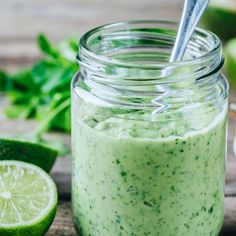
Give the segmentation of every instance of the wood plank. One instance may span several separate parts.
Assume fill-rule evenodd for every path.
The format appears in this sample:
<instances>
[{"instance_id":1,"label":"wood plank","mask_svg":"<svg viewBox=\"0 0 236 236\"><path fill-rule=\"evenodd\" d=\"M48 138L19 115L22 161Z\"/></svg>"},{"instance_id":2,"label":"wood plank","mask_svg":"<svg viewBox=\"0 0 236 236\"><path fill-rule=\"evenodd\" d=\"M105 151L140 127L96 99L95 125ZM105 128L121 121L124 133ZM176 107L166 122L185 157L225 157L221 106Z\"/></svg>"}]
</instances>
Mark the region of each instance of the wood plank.
<instances>
[{"instance_id":1,"label":"wood plank","mask_svg":"<svg viewBox=\"0 0 236 236\"><path fill-rule=\"evenodd\" d=\"M53 224L48 232L45 236L76 236L76 235L73 224L71 212L71 206L70 202L59 202L59 204L56 217Z\"/></svg>"},{"instance_id":2,"label":"wood plank","mask_svg":"<svg viewBox=\"0 0 236 236\"><path fill-rule=\"evenodd\" d=\"M98 25L115 21L135 19L179 19L181 7L183 0L136 0L136 2L124 0L115 1L103 0L65 0L61 1L51 0L10 0L6 1L0 1L0 13L1 17L0 28L0 69L15 70L15 68L29 65L40 57L40 55L35 42L35 38L38 32L45 32L54 42L69 35L74 35L78 38L84 32ZM52 175L58 185L60 202L56 218L52 226L46 236L74 236L76 235L73 225L70 208L70 192L71 187L70 180L70 155L65 158L59 158L53 169ZM229 112L228 160L227 164L226 187L225 212L225 221L221 236L236 235L236 158L234 157L233 150L234 127L236 123L236 116L234 112ZM38 125L33 121L6 121L1 115L6 102L0 98L0 134L11 135L28 132ZM52 133L46 136L50 139L60 140L70 146L70 137L67 135ZM235 95L236 93L232 92L231 101L236 102Z\"/></svg>"},{"instance_id":3,"label":"wood plank","mask_svg":"<svg viewBox=\"0 0 236 236\"><path fill-rule=\"evenodd\" d=\"M58 209L56 218L53 224L50 229L46 235L47 236L76 236L76 234L73 225L71 210L71 206L70 202L65 202L63 201L59 203L59 207ZM225 217L224 224L222 230L221 236L235 236L236 228L236 198L229 197L225 199Z\"/></svg>"},{"instance_id":4,"label":"wood plank","mask_svg":"<svg viewBox=\"0 0 236 236\"><path fill-rule=\"evenodd\" d=\"M79 39L80 35L92 28L106 23L124 20L145 19L164 19L175 20L179 19L183 0L145 0L147 1L138 0L134 2L123 0L116 1L102 0L68 0L64 1L46 0L20 0L9 0L7 1L0 1L0 13L1 17L0 28L0 69L12 70L14 68L21 66L28 65L40 57L39 51L35 42L35 38L39 32L44 32L53 41L72 35Z\"/></svg>"},{"instance_id":5,"label":"wood plank","mask_svg":"<svg viewBox=\"0 0 236 236\"><path fill-rule=\"evenodd\" d=\"M171 19L175 20L179 18L181 8L183 4L183 0L145 0L147 1L138 0L134 2L123 0L118 1L100 0L92 0L88 1L84 0L68 0L64 1L46 0L36 0L32 1L28 0L10 0L6 1L1 1L0 6L1 22L5 23L0 25L0 37L2 41L16 40L19 41L23 39L33 39L37 33L42 31L57 39L72 34L85 32L90 28L94 27L100 24L116 21L138 19Z\"/></svg>"},{"instance_id":6,"label":"wood plank","mask_svg":"<svg viewBox=\"0 0 236 236\"><path fill-rule=\"evenodd\" d=\"M222 231L222 236L235 236L236 234L236 197L227 197L225 200L225 216L224 225Z\"/></svg>"}]
</instances>

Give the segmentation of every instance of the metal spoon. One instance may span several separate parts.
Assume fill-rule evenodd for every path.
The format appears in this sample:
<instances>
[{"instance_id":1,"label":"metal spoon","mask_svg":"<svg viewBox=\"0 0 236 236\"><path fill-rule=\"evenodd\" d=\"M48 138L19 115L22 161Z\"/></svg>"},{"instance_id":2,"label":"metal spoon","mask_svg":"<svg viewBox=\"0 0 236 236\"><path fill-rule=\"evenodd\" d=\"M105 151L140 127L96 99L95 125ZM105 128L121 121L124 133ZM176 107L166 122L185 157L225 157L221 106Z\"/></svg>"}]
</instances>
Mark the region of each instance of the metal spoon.
<instances>
[{"instance_id":1,"label":"metal spoon","mask_svg":"<svg viewBox=\"0 0 236 236\"><path fill-rule=\"evenodd\" d=\"M185 2L181 20L177 36L173 50L170 58L170 62L174 62L182 60L183 57L188 43L200 19L203 13L209 2L209 0L185 0Z\"/></svg>"}]
</instances>

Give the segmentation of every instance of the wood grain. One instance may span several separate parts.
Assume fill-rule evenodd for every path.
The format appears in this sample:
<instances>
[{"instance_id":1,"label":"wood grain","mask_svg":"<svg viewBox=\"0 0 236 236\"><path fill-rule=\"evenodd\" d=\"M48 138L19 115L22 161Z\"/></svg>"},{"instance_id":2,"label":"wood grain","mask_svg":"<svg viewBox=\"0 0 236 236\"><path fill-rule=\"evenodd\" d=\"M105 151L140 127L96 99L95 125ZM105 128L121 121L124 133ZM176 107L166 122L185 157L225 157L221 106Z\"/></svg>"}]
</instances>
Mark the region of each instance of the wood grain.
<instances>
[{"instance_id":1,"label":"wood grain","mask_svg":"<svg viewBox=\"0 0 236 236\"><path fill-rule=\"evenodd\" d=\"M184 0L139 0L133 1L121 0L117 1L103 0L63 0L59 1L53 0L13 0L3 1L0 1L0 13L1 17L0 26L0 69L12 71L16 70L16 68L28 66L41 57L35 42L35 38L39 32L44 32L51 40L56 41L64 37L73 36L78 38L86 31L98 25L114 21L138 19L163 19L178 20ZM76 235L73 225L70 207L71 190L70 177L70 155L65 158L58 158L57 162L52 171L52 175L58 187L60 200L56 218L52 226L46 235L49 236L74 236ZM236 236L236 159L233 152L233 143L236 120L236 112L229 111L228 155L226 181L225 216L225 220L221 236ZM6 105L6 101L2 98L0 93L0 135L13 135L21 133L29 132L34 129L37 125L34 121L6 120L3 115L3 110ZM62 141L70 148L70 139L69 135L55 133L47 134L47 139L57 139ZM230 101L236 103L236 92L231 91Z\"/></svg>"},{"instance_id":2,"label":"wood grain","mask_svg":"<svg viewBox=\"0 0 236 236\"><path fill-rule=\"evenodd\" d=\"M76 234L73 224L71 210L71 206L70 202L67 202L63 201L59 203L57 214L53 224L50 229L46 235L47 236L75 236Z\"/></svg>"},{"instance_id":3,"label":"wood grain","mask_svg":"<svg viewBox=\"0 0 236 236\"><path fill-rule=\"evenodd\" d=\"M161 19L178 20L180 16L181 4L184 0L138 0L134 2L125 0L114 1L104 0L64 0L60 1L50 0L10 0L6 1L0 0L0 13L1 17L0 26L0 69L14 70L16 67L28 65L40 57L35 40L36 37L39 32L44 32L51 40L55 41L59 39L73 35L79 39L80 35L92 28L105 23L125 20L146 19Z\"/></svg>"}]
</instances>

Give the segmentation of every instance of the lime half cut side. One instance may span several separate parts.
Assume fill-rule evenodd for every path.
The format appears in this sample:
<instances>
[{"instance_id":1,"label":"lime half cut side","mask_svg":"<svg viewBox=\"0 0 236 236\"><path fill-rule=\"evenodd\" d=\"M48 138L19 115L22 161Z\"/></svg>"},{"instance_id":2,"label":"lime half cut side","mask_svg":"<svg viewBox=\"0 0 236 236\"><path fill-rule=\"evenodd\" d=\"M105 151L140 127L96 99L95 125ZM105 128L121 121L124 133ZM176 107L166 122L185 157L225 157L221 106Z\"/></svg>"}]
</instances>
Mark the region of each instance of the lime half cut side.
<instances>
[{"instance_id":1,"label":"lime half cut side","mask_svg":"<svg viewBox=\"0 0 236 236\"><path fill-rule=\"evenodd\" d=\"M40 168L34 165L17 161L0 161L0 236L39 236L44 235L52 223L55 216L57 205L57 191L54 182L48 174Z\"/></svg>"}]
</instances>

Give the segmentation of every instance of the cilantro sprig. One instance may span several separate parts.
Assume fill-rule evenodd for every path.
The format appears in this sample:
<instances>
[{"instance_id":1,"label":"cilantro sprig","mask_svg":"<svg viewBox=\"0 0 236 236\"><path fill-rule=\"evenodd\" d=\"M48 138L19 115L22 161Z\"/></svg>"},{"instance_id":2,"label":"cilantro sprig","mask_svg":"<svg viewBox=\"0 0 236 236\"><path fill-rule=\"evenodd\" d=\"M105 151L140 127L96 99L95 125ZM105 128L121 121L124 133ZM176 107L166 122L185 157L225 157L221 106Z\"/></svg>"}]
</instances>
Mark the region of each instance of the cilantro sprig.
<instances>
[{"instance_id":1,"label":"cilantro sprig","mask_svg":"<svg viewBox=\"0 0 236 236\"><path fill-rule=\"evenodd\" d=\"M64 132L70 132L71 127L70 110L70 83L73 76L79 68L76 62L76 54L78 51L78 42L74 39L66 39L55 46L51 43L49 41L44 34L40 34L37 38L38 45L43 55L42 59L38 61L29 68L20 70L13 74L0 71L0 89L6 96L10 104L5 110L5 114L8 118L21 119L36 119L39 123L38 128L30 134L25 135L28 139L32 139L36 142L44 142L42 137L45 132L51 130L58 130Z\"/></svg>"}]
</instances>

